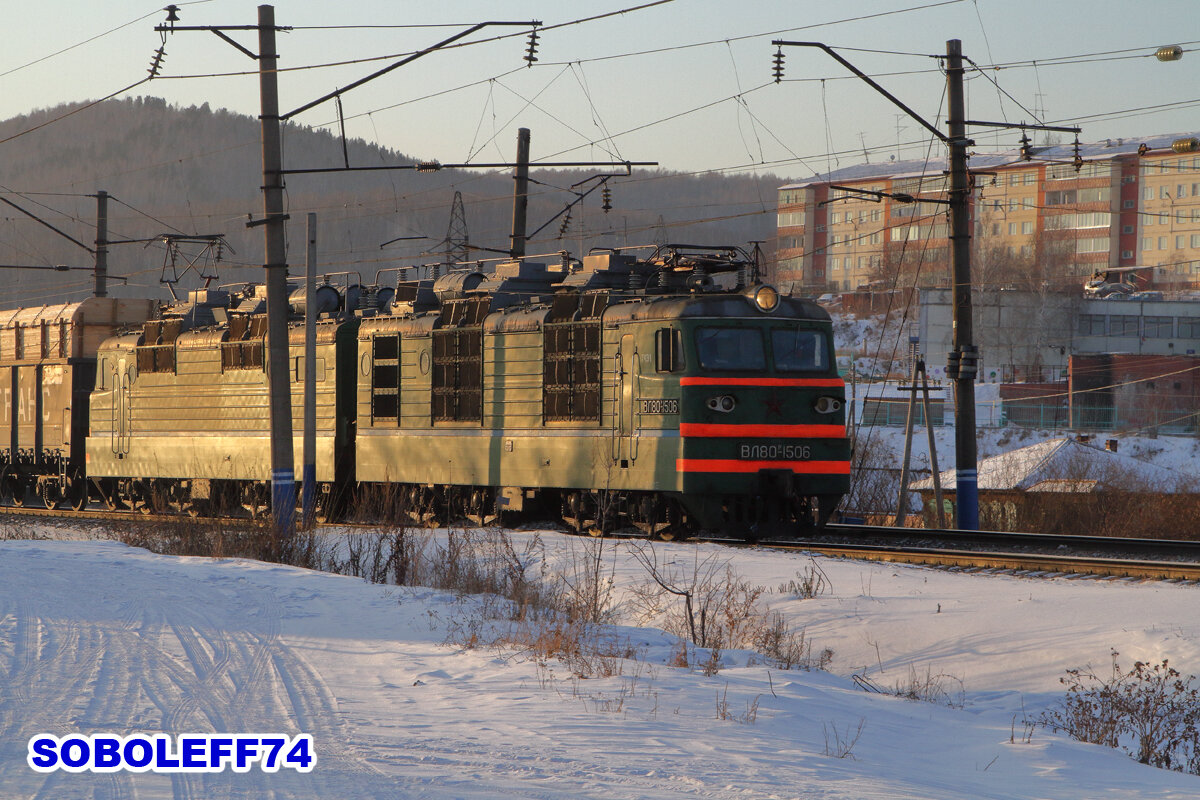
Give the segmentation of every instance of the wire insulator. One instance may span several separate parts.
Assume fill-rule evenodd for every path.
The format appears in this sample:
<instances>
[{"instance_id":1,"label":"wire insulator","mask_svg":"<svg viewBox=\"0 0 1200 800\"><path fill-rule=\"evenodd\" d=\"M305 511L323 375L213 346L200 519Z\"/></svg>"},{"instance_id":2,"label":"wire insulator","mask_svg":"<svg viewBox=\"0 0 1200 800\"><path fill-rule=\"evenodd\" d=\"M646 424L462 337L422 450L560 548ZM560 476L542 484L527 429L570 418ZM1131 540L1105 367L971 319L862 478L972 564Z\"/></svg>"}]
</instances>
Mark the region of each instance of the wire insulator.
<instances>
[{"instance_id":1,"label":"wire insulator","mask_svg":"<svg viewBox=\"0 0 1200 800\"><path fill-rule=\"evenodd\" d=\"M784 61L785 57L781 47L779 47L774 57L773 76L776 83L781 82L784 74Z\"/></svg>"},{"instance_id":2,"label":"wire insulator","mask_svg":"<svg viewBox=\"0 0 1200 800\"><path fill-rule=\"evenodd\" d=\"M536 55L539 35L536 28L530 32L526 55L525 54L524 59L527 63L530 68L538 59Z\"/></svg>"},{"instance_id":3,"label":"wire insulator","mask_svg":"<svg viewBox=\"0 0 1200 800\"><path fill-rule=\"evenodd\" d=\"M1023 129L1021 140L1020 138L1021 145L1020 149L1023 161L1028 161L1032 160L1033 152L1031 145L1032 143L1026 132Z\"/></svg>"},{"instance_id":4,"label":"wire insulator","mask_svg":"<svg viewBox=\"0 0 1200 800\"><path fill-rule=\"evenodd\" d=\"M611 189L606 185L602 190L602 208L605 213L607 213L612 210L611 195Z\"/></svg>"},{"instance_id":5,"label":"wire insulator","mask_svg":"<svg viewBox=\"0 0 1200 800\"><path fill-rule=\"evenodd\" d=\"M149 67L148 71L151 78L158 77L159 71L165 58L165 43L156 50Z\"/></svg>"},{"instance_id":6,"label":"wire insulator","mask_svg":"<svg viewBox=\"0 0 1200 800\"><path fill-rule=\"evenodd\" d=\"M570 226L571 220L571 212L569 209L560 224L558 236L559 239L563 238Z\"/></svg>"}]
</instances>

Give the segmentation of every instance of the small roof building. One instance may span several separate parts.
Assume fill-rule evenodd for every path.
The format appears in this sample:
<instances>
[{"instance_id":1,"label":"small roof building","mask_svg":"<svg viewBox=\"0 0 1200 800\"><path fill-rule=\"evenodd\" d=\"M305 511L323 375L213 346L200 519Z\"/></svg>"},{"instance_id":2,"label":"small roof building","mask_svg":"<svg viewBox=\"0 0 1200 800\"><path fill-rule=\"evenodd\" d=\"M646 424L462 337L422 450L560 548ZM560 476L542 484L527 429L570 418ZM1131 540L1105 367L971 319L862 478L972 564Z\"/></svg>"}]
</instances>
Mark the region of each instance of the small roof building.
<instances>
[{"instance_id":1,"label":"small roof building","mask_svg":"<svg viewBox=\"0 0 1200 800\"><path fill-rule=\"evenodd\" d=\"M978 467L980 527L991 530L1173 538L1200 538L1200 479L1110 450L1097 448L1063 436L980 460ZM926 526L935 525L933 479L918 480L911 488L922 496ZM955 500L956 471L952 469L939 473L945 501L952 506Z\"/></svg>"}]
</instances>

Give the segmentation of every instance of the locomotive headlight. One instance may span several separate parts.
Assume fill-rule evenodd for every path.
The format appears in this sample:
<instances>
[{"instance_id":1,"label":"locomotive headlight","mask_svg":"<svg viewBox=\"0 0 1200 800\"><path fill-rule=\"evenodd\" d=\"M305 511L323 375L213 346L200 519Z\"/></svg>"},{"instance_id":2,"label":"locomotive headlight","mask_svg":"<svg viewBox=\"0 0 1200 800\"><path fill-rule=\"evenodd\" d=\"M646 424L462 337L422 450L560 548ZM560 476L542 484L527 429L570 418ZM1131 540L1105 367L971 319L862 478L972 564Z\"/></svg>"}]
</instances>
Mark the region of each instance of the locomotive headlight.
<instances>
[{"instance_id":1,"label":"locomotive headlight","mask_svg":"<svg viewBox=\"0 0 1200 800\"><path fill-rule=\"evenodd\" d=\"M817 413L824 414L830 414L835 413L841 410L843 404L841 400L835 397L827 396L820 396L814 404L814 409Z\"/></svg>"},{"instance_id":2,"label":"locomotive headlight","mask_svg":"<svg viewBox=\"0 0 1200 800\"><path fill-rule=\"evenodd\" d=\"M724 395L708 398L706 405L711 410L726 413L733 411L736 406L736 399L730 395Z\"/></svg>"},{"instance_id":3,"label":"locomotive headlight","mask_svg":"<svg viewBox=\"0 0 1200 800\"><path fill-rule=\"evenodd\" d=\"M774 287L767 285L762 285L752 290L751 296L756 306L760 311L769 313L774 311L778 307L780 298L778 292Z\"/></svg>"}]
</instances>

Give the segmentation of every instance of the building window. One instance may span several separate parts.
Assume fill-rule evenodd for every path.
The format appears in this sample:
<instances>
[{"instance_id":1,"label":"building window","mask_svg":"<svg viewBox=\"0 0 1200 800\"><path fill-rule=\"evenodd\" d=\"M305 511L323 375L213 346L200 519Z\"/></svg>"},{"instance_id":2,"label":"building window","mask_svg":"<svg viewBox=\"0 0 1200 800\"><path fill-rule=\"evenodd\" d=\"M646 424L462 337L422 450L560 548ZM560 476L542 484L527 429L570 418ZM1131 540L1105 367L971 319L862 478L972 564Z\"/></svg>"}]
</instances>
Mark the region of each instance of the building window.
<instances>
[{"instance_id":1,"label":"building window","mask_svg":"<svg viewBox=\"0 0 1200 800\"><path fill-rule=\"evenodd\" d=\"M1139 336L1139 317L1136 315L1127 315L1110 315L1109 319L1111 336Z\"/></svg>"},{"instance_id":2,"label":"building window","mask_svg":"<svg viewBox=\"0 0 1200 800\"><path fill-rule=\"evenodd\" d=\"M1200 317L1180 317L1178 321L1178 336L1181 338L1200 338Z\"/></svg>"},{"instance_id":3,"label":"building window","mask_svg":"<svg viewBox=\"0 0 1200 800\"><path fill-rule=\"evenodd\" d=\"M1141 241L1141 249L1144 251L1148 251L1153 250L1153 239L1150 237L1144 237Z\"/></svg>"},{"instance_id":4,"label":"building window","mask_svg":"<svg viewBox=\"0 0 1200 800\"><path fill-rule=\"evenodd\" d=\"M1105 316L1096 314L1080 314L1077 319L1077 330L1080 335L1103 336L1105 332Z\"/></svg>"},{"instance_id":5,"label":"building window","mask_svg":"<svg viewBox=\"0 0 1200 800\"><path fill-rule=\"evenodd\" d=\"M1148 316L1144 318L1144 336L1147 338L1172 338L1173 318L1168 316Z\"/></svg>"},{"instance_id":6,"label":"building window","mask_svg":"<svg viewBox=\"0 0 1200 800\"><path fill-rule=\"evenodd\" d=\"M1022 234L1029 235L1034 232L1034 226L1033 222L1022 222L1021 225L1021 230Z\"/></svg>"}]
</instances>

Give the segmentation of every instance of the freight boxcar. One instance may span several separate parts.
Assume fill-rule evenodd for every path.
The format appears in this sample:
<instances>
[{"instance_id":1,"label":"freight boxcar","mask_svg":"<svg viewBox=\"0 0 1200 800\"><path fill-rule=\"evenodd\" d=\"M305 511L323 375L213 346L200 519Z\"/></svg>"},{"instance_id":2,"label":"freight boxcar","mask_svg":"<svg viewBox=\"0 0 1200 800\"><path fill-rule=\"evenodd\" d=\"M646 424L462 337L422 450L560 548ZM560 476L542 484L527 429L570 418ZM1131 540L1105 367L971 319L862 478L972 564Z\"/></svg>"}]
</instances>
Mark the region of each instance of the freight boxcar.
<instances>
[{"instance_id":1,"label":"freight boxcar","mask_svg":"<svg viewBox=\"0 0 1200 800\"><path fill-rule=\"evenodd\" d=\"M158 304L150 300L91 298L72 304L39 306L0 312L0 489L5 503L21 506L35 495L53 509L67 502L80 509L87 501L83 444L88 430L88 395L94 382L97 352L103 341L128 324L139 324L155 315Z\"/></svg>"}]
</instances>

